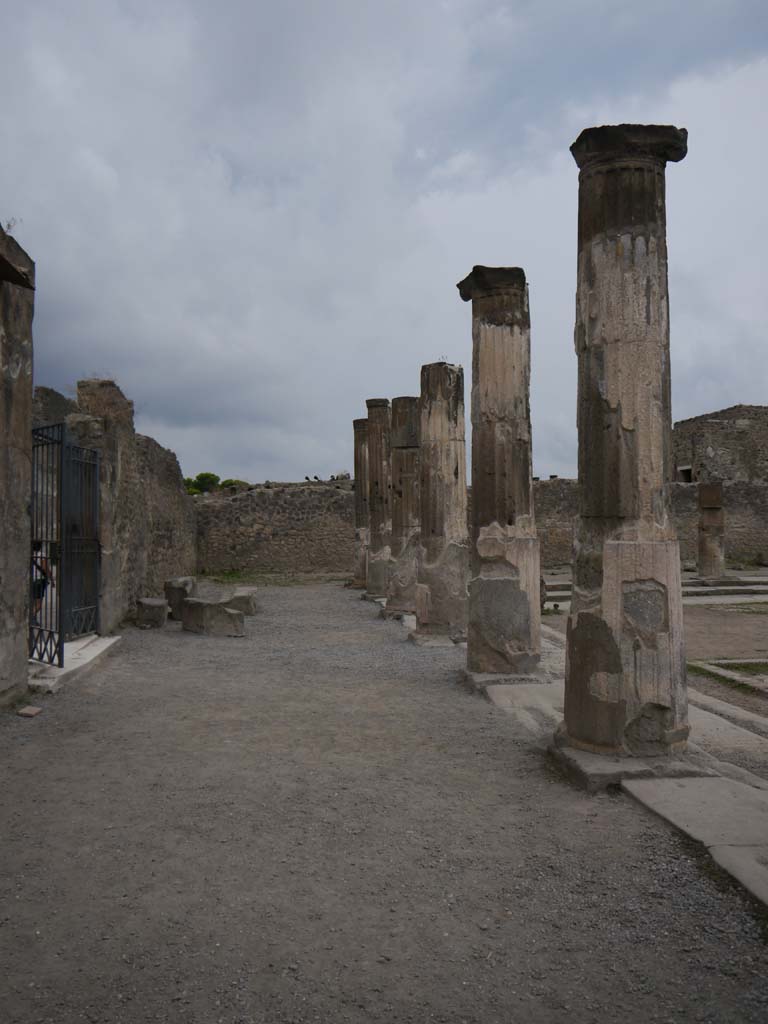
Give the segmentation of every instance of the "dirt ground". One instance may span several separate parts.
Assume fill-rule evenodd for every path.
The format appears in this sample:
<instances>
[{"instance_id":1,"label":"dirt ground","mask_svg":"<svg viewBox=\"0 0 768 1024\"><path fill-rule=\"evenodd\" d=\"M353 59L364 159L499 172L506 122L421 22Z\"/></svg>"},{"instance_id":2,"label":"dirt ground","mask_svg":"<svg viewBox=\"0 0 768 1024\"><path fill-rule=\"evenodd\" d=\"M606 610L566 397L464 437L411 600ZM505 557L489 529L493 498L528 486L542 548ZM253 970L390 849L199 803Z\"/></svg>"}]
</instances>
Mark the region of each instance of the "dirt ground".
<instances>
[{"instance_id":1,"label":"dirt ground","mask_svg":"<svg viewBox=\"0 0 768 1024\"><path fill-rule=\"evenodd\" d=\"M246 639L213 639L184 634L175 625L158 632L128 631L110 659L56 696L39 699L45 712L34 720L0 715L2 842L0 846L0 1015L5 1024L92 1022L179 1022L183 1024L303 1024L307 1022L449 1022L453 1024L763 1023L768 1017L768 957L763 920L738 889L715 874L699 851L623 796L588 797L561 781L511 717L460 688L461 651L418 648L408 643L400 624L377 619L378 608L337 585L264 589L262 614L248 621Z\"/></svg>"}]
</instances>

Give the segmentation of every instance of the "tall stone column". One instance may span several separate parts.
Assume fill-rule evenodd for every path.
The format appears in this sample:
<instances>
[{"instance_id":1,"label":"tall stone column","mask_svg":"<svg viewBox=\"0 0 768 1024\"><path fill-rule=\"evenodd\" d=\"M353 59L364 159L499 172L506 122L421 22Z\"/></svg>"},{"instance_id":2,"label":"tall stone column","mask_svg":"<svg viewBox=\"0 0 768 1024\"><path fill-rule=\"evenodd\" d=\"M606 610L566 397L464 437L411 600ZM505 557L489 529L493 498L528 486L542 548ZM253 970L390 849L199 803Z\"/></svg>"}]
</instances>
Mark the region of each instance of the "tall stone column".
<instances>
[{"instance_id":1,"label":"tall stone column","mask_svg":"<svg viewBox=\"0 0 768 1024\"><path fill-rule=\"evenodd\" d=\"M669 126L620 125L585 129L570 149L579 167L579 224L575 343L578 359L578 411L580 514L574 541L573 593L567 633L565 715L558 741L594 751L644 755L684 750L688 733L679 546L671 517L667 482L670 478L671 422L665 190L665 164L685 157L687 131Z\"/></svg>"},{"instance_id":2,"label":"tall stone column","mask_svg":"<svg viewBox=\"0 0 768 1024\"><path fill-rule=\"evenodd\" d=\"M699 483L698 490L699 522L698 527L698 574L701 579L715 580L722 579L725 575L725 531L722 482Z\"/></svg>"},{"instance_id":3,"label":"tall stone column","mask_svg":"<svg viewBox=\"0 0 768 1024\"><path fill-rule=\"evenodd\" d=\"M419 400L415 397L399 397L392 400L391 458L392 490L392 516L391 569L386 610L388 616L415 612L415 595L420 529L419 468Z\"/></svg>"},{"instance_id":4,"label":"tall stone column","mask_svg":"<svg viewBox=\"0 0 768 1024\"><path fill-rule=\"evenodd\" d=\"M369 508L369 540L366 590L370 598L386 598L389 579L392 523L391 514L391 412L389 399L377 398L367 400L368 422Z\"/></svg>"},{"instance_id":5,"label":"tall stone column","mask_svg":"<svg viewBox=\"0 0 768 1024\"><path fill-rule=\"evenodd\" d=\"M355 551L354 560L354 574L351 587L362 589L366 588L369 538L369 474L368 451L368 420L363 418L353 420L354 444Z\"/></svg>"},{"instance_id":6,"label":"tall stone column","mask_svg":"<svg viewBox=\"0 0 768 1024\"><path fill-rule=\"evenodd\" d=\"M11 703L27 692L31 537L30 505L31 501L33 365L32 327L34 304L35 270L34 263L14 239L0 229L0 707Z\"/></svg>"},{"instance_id":7,"label":"tall stone column","mask_svg":"<svg viewBox=\"0 0 768 1024\"><path fill-rule=\"evenodd\" d=\"M530 320L525 272L519 268L477 266L457 287L463 300L472 302L473 369L472 374L472 523L470 558L467 665L469 672L518 674L534 670L540 658L540 560L532 497L531 430L529 398L530 384Z\"/></svg>"},{"instance_id":8,"label":"tall stone column","mask_svg":"<svg viewBox=\"0 0 768 1024\"><path fill-rule=\"evenodd\" d=\"M416 594L417 627L413 638L438 637L460 639L466 636L467 615L468 542L463 368L439 361L421 367L420 422L420 473L421 537Z\"/></svg>"}]
</instances>

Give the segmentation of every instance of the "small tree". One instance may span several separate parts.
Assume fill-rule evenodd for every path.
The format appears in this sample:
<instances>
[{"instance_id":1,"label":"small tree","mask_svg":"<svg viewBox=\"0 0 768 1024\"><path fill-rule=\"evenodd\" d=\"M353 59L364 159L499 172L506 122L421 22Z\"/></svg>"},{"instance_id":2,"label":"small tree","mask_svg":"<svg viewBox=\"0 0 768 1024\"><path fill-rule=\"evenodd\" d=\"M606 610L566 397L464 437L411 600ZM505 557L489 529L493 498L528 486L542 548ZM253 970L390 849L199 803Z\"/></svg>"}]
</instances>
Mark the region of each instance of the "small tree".
<instances>
[{"instance_id":1,"label":"small tree","mask_svg":"<svg viewBox=\"0 0 768 1024\"><path fill-rule=\"evenodd\" d=\"M194 479L193 484L201 493L206 493L218 488L220 479L217 474L210 472L202 472L197 474L196 478Z\"/></svg>"}]
</instances>

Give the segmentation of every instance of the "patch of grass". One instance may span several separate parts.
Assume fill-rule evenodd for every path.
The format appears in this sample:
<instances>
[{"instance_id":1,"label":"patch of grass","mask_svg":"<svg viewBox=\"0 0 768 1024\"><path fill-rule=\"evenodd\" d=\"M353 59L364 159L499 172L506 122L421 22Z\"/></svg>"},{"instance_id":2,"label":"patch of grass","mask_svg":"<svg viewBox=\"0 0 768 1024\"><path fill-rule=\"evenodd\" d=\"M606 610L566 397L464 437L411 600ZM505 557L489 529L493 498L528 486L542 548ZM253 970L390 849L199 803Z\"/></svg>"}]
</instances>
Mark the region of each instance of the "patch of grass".
<instances>
[{"instance_id":1,"label":"patch of grass","mask_svg":"<svg viewBox=\"0 0 768 1024\"><path fill-rule=\"evenodd\" d=\"M725 686L744 693L753 694L760 694L764 691L745 682L736 681L719 674L715 671L687 662L687 667L688 673L708 678Z\"/></svg>"},{"instance_id":2,"label":"patch of grass","mask_svg":"<svg viewBox=\"0 0 768 1024\"><path fill-rule=\"evenodd\" d=\"M725 605L711 606L717 608L718 611L728 611L743 614L768 615L768 603L756 603L752 604L746 603L744 604Z\"/></svg>"},{"instance_id":3,"label":"patch of grass","mask_svg":"<svg viewBox=\"0 0 768 1024\"><path fill-rule=\"evenodd\" d=\"M278 586L286 587L322 583L343 583L349 579L349 575L329 572L303 573L288 571L259 569L225 571L208 574L201 574L201 578L223 585L245 585Z\"/></svg>"},{"instance_id":4,"label":"patch of grass","mask_svg":"<svg viewBox=\"0 0 768 1024\"><path fill-rule=\"evenodd\" d=\"M741 673L752 675L764 675L768 674L768 662L730 662L726 665L722 665L723 668Z\"/></svg>"}]
</instances>

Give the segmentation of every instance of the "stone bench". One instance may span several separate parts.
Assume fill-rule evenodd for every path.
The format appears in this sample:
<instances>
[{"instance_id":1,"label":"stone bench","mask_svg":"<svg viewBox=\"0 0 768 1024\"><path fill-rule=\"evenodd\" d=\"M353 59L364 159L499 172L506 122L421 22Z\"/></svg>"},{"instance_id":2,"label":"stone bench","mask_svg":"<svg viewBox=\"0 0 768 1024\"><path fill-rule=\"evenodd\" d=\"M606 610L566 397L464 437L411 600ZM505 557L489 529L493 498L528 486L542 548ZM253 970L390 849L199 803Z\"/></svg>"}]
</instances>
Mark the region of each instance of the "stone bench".
<instances>
[{"instance_id":1,"label":"stone bench","mask_svg":"<svg viewBox=\"0 0 768 1024\"><path fill-rule=\"evenodd\" d=\"M223 600L227 607L241 611L246 616L252 616L258 613L260 609L256 599L256 588L248 587L240 587L235 589L233 595Z\"/></svg>"},{"instance_id":2,"label":"stone bench","mask_svg":"<svg viewBox=\"0 0 768 1024\"><path fill-rule=\"evenodd\" d=\"M245 635L244 624L244 613L240 610L230 607L227 601L210 601L198 598L186 598L183 603L182 610L182 626L184 630L206 635L241 637Z\"/></svg>"},{"instance_id":3,"label":"stone bench","mask_svg":"<svg viewBox=\"0 0 768 1024\"><path fill-rule=\"evenodd\" d=\"M177 621L182 621L183 615L183 606L185 599L195 597L197 593L197 583L195 577L178 577L165 582L164 587L165 598L170 608L170 617Z\"/></svg>"},{"instance_id":4,"label":"stone bench","mask_svg":"<svg viewBox=\"0 0 768 1024\"><path fill-rule=\"evenodd\" d=\"M152 628L163 628L166 623L168 612L168 604L165 598L139 598L137 602L135 619L137 627L145 629Z\"/></svg>"}]
</instances>

